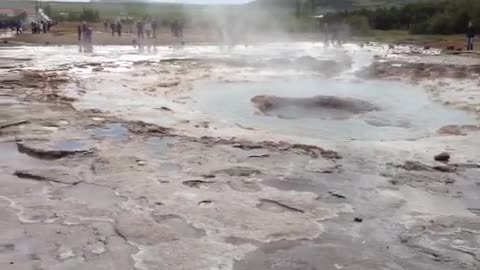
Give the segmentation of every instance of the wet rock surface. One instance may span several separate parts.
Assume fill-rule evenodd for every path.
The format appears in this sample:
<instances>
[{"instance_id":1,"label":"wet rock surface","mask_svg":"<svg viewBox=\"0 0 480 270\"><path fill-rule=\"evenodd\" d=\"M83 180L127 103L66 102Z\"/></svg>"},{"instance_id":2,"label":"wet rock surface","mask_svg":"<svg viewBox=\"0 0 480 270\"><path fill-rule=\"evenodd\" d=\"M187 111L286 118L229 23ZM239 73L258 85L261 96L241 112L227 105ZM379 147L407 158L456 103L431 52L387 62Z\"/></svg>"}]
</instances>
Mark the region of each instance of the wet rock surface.
<instances>
[{"instance_id":1,"label":"wet rock surface","mask_svg":"<svg viewBox=\"0 0 480 270\"><path fill-rule=\"evenodd\" d=\"M36 158L43 159L59 159L70 156L81 154L86 154L91 152L81 143L75 142L65 142L57 143L50 145L40 142L18 142L17 147L19 152Z\"/></svg>"},{"instance_id":2,"label":"wet rock surface","mask_svg":"<svg viewBox=\"0 0 480 270\"><path fill-rule=\"evenodd\" d=\"M63 58L41 70L33 58L21 64L36 66L38 71L12 70L10 76L2 76L0 103L0 229L0 269L121 269L223 270L318 269L474 270L479 268L480 186L478 179L479 142L476 130L454 122L450 125L461 127L462 137L437 133L437 127L424 136L408 140L319 140L306 136L280 136L255 128L216 121L190 110L190 89L196 80L258 80L260 71L270 72L269 66L276 65L275 74L297 77L282 72L296 66L304 66L303 73L318 70L313 76L325 76L326 68L334 64L319 57L271 57L270 63L265 59L211 59L185 58L131 60L135 56L116 62L100 53L71 64L62 64ZM305 107L321 105L322 109L348 112L340 115L355 118L358 114L382 112L377 106L358 100L330 98L292 100L280 98L279 102ZM444 70L463 72L475 72L474 67L426 65L431 72ZM444 151L450 154L449 163L435 161L434 156ZM349 65L341 60L329 76L336 76ZM405 125L387 121L373 121L400 128ZM456 104L466 104L465 100L451 99ZM474 95L468 104L478 102ZM425 56L422 61L437 61ZM472 75L465 75L462 80L470 80Z\"/></svg>"},{"instance_id":3,"label":"wet rock surface","mask_svg":"<svg viewBox=\"0 0 480 270\"><path fill-rule=\"evenodd\" d=\"M401 242L405 245L415 249L424 256L430 257L434 261L446 264L452 267L459 267L465 269L477 269L480 265L480 258L479 233L478 228L480 219L476 218L440 218L431 220L408 229L401 236Z\"/></svg>"},{"instance_id":4,"label":"wet rock surface","mask_svg":"<svg viewBox=\"0 0 480 270\"><path fill-rule=\"evenodd\" d=\"M364 71L366 75L372 76L378 78L378 77L391 78L410 77L419 79L424 78L446 77L458 79L469 78L476 78L480 72L480 65L474 65L434 63L411 62L403 61L377 61Z\"/></svg>"},{"instance_id":5,"label":"wet rock surface","mask_svg":"<svg viewBox=\"0 0 480 270\"><path fill-rule=\"evenodd\" d=\"M451 136L464 136L468 134L469 132L478 131L479 127L478 126L470 125L464 125L460 126L456 125L449 125L441 128L436 132L440 135Z\"/></svg>"},{"instance_id":6,"label":"wet rock surface","mask_svg":"<svg viewBox=\"0 0 480 270\"><path fill-rule=\"evenodd\" d=\"M22 179L28 179L36 181L40 181L51 182L66 184L71 185L76 185L83 181L76 177L70 172L62 170L54 169L33 169L31 170L16 170L14 173L15 176Z\"/></svg>"}]
</instances>

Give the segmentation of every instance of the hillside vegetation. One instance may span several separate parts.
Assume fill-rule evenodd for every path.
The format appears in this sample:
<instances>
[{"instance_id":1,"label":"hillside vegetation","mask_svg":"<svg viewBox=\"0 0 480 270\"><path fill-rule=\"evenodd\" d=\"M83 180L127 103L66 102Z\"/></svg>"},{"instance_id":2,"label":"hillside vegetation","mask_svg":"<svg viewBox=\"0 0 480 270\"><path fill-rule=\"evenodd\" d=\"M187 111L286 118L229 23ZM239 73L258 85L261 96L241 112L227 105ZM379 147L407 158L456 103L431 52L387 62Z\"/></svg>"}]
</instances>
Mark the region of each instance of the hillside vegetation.
<instances>
[{"instance_id":1,"label":"hillside vegetation","mask_svg":"<svg viewBox=\"0 0 480 270\"><path fill-rule=\"evenodd\" d=\"M85 21L98 22L104 20L116 20L127 17L134 20L148 18L156 18L161 24L166 25L175 20L184 21L188 26L201 27L220 23L224 24L229 21L234 21L238 24L246 24L253 29L268 29L277 28L291 32L312 31L318 31L322 29L321 22L311 17L321 14L325 15L324 21L349 24L352 35L369 35L375 30L403 30L415 34L453 34L464 33L467 24L471 19L475 25L480 26L480 0L306 0L258 0L248 4L239 6L217 6L183 5L152 3L142 3L138 1L123 1L128 3L95 2L89 3L62 3L58 2L42 3L43 7L51 17L59 21ZM35 8L35 3L19 0L1 0L0 8Z\"/></svg>"},{"instance_id":2,"label":"hillside vegetation","mask_svg":"<svg viewBox=\"0 0 480 270\"><path fill-rule=\"evenodd\" d=\"M449 0L436 3L412 3L401 7L381 8L371 10L365 9L353 11L346 11L336 15L332 16L332 20L336 17L345 18L364 18L372 28L380 30L407 30L412 34L457 34L465 32L468 22L472 21L476 26L480 26L480 0Z\"/></svg>"}]
</instances>

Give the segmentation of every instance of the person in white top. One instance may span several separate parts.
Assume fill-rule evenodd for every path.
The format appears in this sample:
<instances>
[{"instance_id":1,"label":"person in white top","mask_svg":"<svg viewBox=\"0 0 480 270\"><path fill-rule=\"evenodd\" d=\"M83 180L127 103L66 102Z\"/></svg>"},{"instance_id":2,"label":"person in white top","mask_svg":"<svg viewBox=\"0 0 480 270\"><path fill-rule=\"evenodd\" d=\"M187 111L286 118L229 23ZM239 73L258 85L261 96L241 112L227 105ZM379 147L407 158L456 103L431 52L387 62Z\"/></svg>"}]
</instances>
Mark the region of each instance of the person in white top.
<instances>
[{"instance_id":1,"label":"person in white top","mask_svg":"<svg viewBox=\"0 0 480 270\"><path fill-rule=\"evenodd\" d=\"M147 39L150 39L151 38L152 30L153 30L152 25L150 21L149 21L145 23L144 28L146 35L147 35Z\"/></svg>"}]
</instances>

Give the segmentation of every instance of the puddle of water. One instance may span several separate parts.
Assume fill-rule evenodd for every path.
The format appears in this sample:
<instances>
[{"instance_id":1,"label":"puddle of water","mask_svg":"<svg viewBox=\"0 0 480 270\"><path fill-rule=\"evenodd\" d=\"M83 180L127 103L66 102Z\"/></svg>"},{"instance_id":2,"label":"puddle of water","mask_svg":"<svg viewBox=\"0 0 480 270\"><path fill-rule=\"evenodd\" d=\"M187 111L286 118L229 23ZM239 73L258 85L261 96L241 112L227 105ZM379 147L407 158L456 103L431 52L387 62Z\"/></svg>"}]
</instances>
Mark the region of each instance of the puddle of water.
<instances>
[{"instance_id":1,"label":"puddle of water","mask_svg":"<svg viewBox=\"0 0 480 270\"><path fill-rule=\"evenodd\" d=\"M112 139L118 141L126 141L128 138L128 129L121 124L117 123L113 124L108 124L106 128L97 128L92 130L91 133L94 137Z\"/></svg>"},{"instance_id":2,"label":"puddle of water","mask_svg":"<svg viewBox=\"0 0 480 270\"><path fill-rule=\"evenodd\" d=\"M192 95L198 103L198 109L207 113L219 121L226 121L233 125L238 124L288 135L315 137L330 139L388 140L417 138L433 134L440 127L451 124L475 124L475 118L466 112L450 109L430 101L424 90L420 88L399 83L373 81L355 82L335 80L313 79L300 79L296 80L249 83L213 84L199 84ZM361 114L349 119L323 119L316 117L304 116L300 119L283 119L256 114L256 108L250 99L259 95L267 95L291 98L309 98L317 96L333 96L343 98L352 98L368 102L381 109Z\"/></svg>"}]
</instances>

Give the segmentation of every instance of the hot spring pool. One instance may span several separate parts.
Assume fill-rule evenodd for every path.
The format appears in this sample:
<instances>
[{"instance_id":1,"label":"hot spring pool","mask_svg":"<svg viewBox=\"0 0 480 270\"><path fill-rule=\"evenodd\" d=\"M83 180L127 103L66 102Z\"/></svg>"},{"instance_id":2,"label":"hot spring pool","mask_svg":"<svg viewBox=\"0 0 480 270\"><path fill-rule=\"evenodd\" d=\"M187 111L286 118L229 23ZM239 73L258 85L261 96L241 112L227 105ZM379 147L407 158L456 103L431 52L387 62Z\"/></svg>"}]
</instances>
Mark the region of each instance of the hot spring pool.
<instances>
[{"instance_id":1,"label":"hot spring pool","mask_svg":"<svg viewBox=\"0 0 480 270\"><path fill-rule=\"evenodd\" d=\"M315 137L329 139L386 140L399 140L420 138L434 134L440 127L454 124L459 125L476 124L474 116L466 112L449 108L431 101L423 88L397 82L333 80L317 79L296 79L289 80L249 83L202 83L197 85L193 92L193 97L196 103L197 109L207 114L213 119L229 123L233 125L237 124L284 135ZM252 98L260 95L270 96L269 102L274 104L268 110L261 112L258 108L258 104L253 103ZM347 101L346 106L332 108L318 101L320 99ZM365 110L350 110L350 101L363 105L372 106Z\"/></svg>"}]
</instances>

